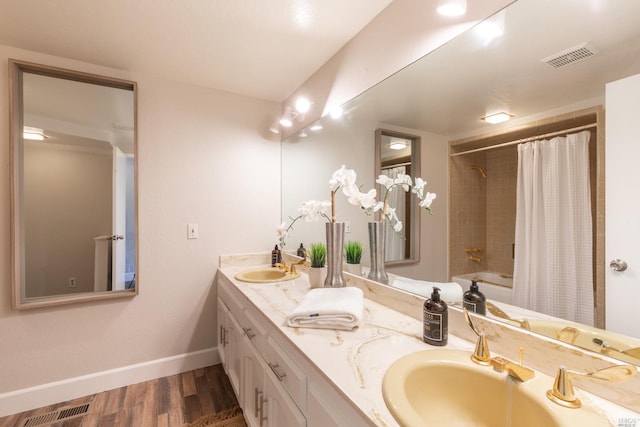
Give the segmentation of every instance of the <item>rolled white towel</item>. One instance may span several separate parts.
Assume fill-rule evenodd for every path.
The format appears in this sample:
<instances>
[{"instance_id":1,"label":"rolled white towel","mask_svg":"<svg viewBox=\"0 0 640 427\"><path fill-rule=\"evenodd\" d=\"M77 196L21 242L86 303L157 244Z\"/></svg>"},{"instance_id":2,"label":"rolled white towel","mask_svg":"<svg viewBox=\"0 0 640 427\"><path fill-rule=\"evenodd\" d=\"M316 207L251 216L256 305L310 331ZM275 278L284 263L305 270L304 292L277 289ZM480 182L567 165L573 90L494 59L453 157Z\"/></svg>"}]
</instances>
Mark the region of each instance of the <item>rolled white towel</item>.
<instances>
[{"instance_id":1,"label":"rolled white towel","mask_svg":"<svg viewBox=\"0 0 640 427\"><path fill-rule=\"evenodd\" d=\"M287 322L288 326L294 327L351 330L360 325L363 317L364 307L363 293L361 289L352 287L342 288L321 288L311 289L288 317Z\"/></svg>"},{"instance_id":2,"label":"rolled white towel","mask_svg":"<svg viewBox=\"0 0 640 427\"><path fill-rule=\"evenodd\" d=\"M434 282L424 281L401 277L396 277L390 286L428 298L430 297L434 287L438 287L440 290L440 296L442 300L449 304L461 302L463 297L463 291L461 286L455 282Z\"/></svg>"}]
</instances>

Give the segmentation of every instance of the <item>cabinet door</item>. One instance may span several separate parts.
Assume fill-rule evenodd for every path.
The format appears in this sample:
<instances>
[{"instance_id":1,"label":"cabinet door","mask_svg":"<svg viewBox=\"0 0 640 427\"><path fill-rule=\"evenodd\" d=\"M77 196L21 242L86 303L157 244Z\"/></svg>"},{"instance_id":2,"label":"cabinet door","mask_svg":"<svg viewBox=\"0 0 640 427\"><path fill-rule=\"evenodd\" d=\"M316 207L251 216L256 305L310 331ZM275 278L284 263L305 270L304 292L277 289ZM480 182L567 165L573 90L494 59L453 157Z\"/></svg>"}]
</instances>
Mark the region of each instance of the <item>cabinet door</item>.
<instances>
[{"instance_id":1,"label":"cabinet door","mask_svg":"<svg viewBox=\"0 0 640 427\"><path fill-rule=\"evenodd\" d=\"M253 345L249 342L248 338L243 340L243 382L242 389L241 404L249 427L260 427L261 416L260 412L261 404L265 398L264 393L264 374L266 366L257 353ZM264 420L262 424L264 427Z\"/></svg>"},{"instance_id":2,"label":"cabinet door","mask_svg":"<svg viewBox=\"0 0 640 427\"><path fill-rule=\"evenodd\" d=\"M271 371L267 369L264 376L264 382L265 394L267 398L266 406L263 410L267 427L306 427L306 419L281 385L279 381Z\"/></svg>"},{"instance_id":3,"label":"cabinet door","mask_svg":"<svg viewBox=\"0 0 640 427\"><path fill-rule=\"evenodd\" d=\"M231 311L226 313L226 323L227 327L226 332L226 353L228 367L227 374L234 389L236 396L240 396L241 391L240 388L242 372L242 342L243 336L242 329L236 320Z\"/></svg>"},{"instance_id":4,"label":"cabinet door","mask_svg":"<svg viewBox=\"0 0 640 427\"><path fill-rule=\"evenodd\" d=\"M218 351L221 362L226 372L228 373L227 355L226 348L226 330L227 326L226 324L227 314L229 310L220 297L217 300L217 312L218 334Z\"/></svg>"}]
</instances>

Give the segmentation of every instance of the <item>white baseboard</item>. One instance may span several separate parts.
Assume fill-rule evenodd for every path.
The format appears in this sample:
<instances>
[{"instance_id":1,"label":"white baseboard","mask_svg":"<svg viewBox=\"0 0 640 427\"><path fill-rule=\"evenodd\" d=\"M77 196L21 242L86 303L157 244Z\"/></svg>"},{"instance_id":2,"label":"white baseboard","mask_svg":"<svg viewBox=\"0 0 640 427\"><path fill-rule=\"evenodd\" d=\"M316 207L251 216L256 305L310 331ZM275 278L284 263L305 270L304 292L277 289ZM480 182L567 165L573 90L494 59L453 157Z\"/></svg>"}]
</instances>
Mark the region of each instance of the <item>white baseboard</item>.
<instances>
[{"instance_id":1,"label":"white baseboard","mask_svg":"<svg viewBox=\"0 0 640 427\"><path fill-rule=\"evenodd\" d=\"M0 417L26 411L128 385L146 381L217 364L220 360L217 347L145 362L67 379L0 394Z\"/></svg>"}]
</instances>

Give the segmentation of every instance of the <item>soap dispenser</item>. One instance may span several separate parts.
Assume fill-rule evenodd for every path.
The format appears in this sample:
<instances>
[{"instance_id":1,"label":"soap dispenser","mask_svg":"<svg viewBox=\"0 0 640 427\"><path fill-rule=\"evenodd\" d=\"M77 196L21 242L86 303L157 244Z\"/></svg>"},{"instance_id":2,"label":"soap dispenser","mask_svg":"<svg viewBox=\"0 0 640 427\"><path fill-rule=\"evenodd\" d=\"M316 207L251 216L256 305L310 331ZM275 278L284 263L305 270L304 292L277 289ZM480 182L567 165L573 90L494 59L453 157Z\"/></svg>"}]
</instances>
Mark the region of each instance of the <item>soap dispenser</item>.
<instances>
[{"instance_id":1,"label":"soap dispenser","mask_svg":"<svg viewBox=\"0 0 640 427\"><path fill-rule=\"evenodd\" d=\"M271 266L274 267L276 266L276 263L281 263L282 259L281 254L280 248L279 250L277 243L271 253Z\"/></svg>"},{"instance_id":2,"label":"soap dispenser","mask_svg":"<svg viewBox=\"0 0 640 427\"><path fill-rule=\"evenodd\" d=\"M484 294L480 291L476 280L472 280L471 284L470 289L463 294L463 306L469 311L477 313L482 315L486 315L486 307L485 303L486 299Z\"/></svg>"},{"instance_id":3,"label":"soap dispenser","mask_svg":"<svg viewBox=\"0 0 640 427\"><path fill-rule=\"evenodd\" d=\"M303 243L300 243L300 247L297 250L297 256L302 258L305 259L306 259L307 252L303 245Z\"/></svg>"},{"instance_id":4,"label":"soap dispenser","mask_svg":"<svg viewBox=\"0 0 640 427\"><path fill-rule=\"evenodd\" d=\"M433 287L433 291L430 299L425 300L424 307L423 340L427 343L436 346L446 346L448 339L448 307L446 303L440 299L439 287Z\"/></svg>"}]
</instances>

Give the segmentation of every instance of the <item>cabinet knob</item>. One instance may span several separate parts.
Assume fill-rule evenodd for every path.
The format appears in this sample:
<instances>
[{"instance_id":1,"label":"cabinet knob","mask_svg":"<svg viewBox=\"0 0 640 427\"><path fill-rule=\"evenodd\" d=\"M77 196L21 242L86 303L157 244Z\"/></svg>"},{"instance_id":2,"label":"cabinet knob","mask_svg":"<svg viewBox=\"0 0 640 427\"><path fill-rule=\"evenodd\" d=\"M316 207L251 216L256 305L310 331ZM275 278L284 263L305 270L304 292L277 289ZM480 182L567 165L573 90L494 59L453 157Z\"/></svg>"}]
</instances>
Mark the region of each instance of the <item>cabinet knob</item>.
<instances>
[{"instance_id":1,"label":"cabinet knob","mask_svg":"<svg viewBox=\"0 0 640 427\"><path fill-rule=\"evenodd\" d=\"M627 268L627 263L623 260L619 259L615 259L610 262L610 268L615 271L621 272L626 270Z\"/></svg>"}]
</instances>

